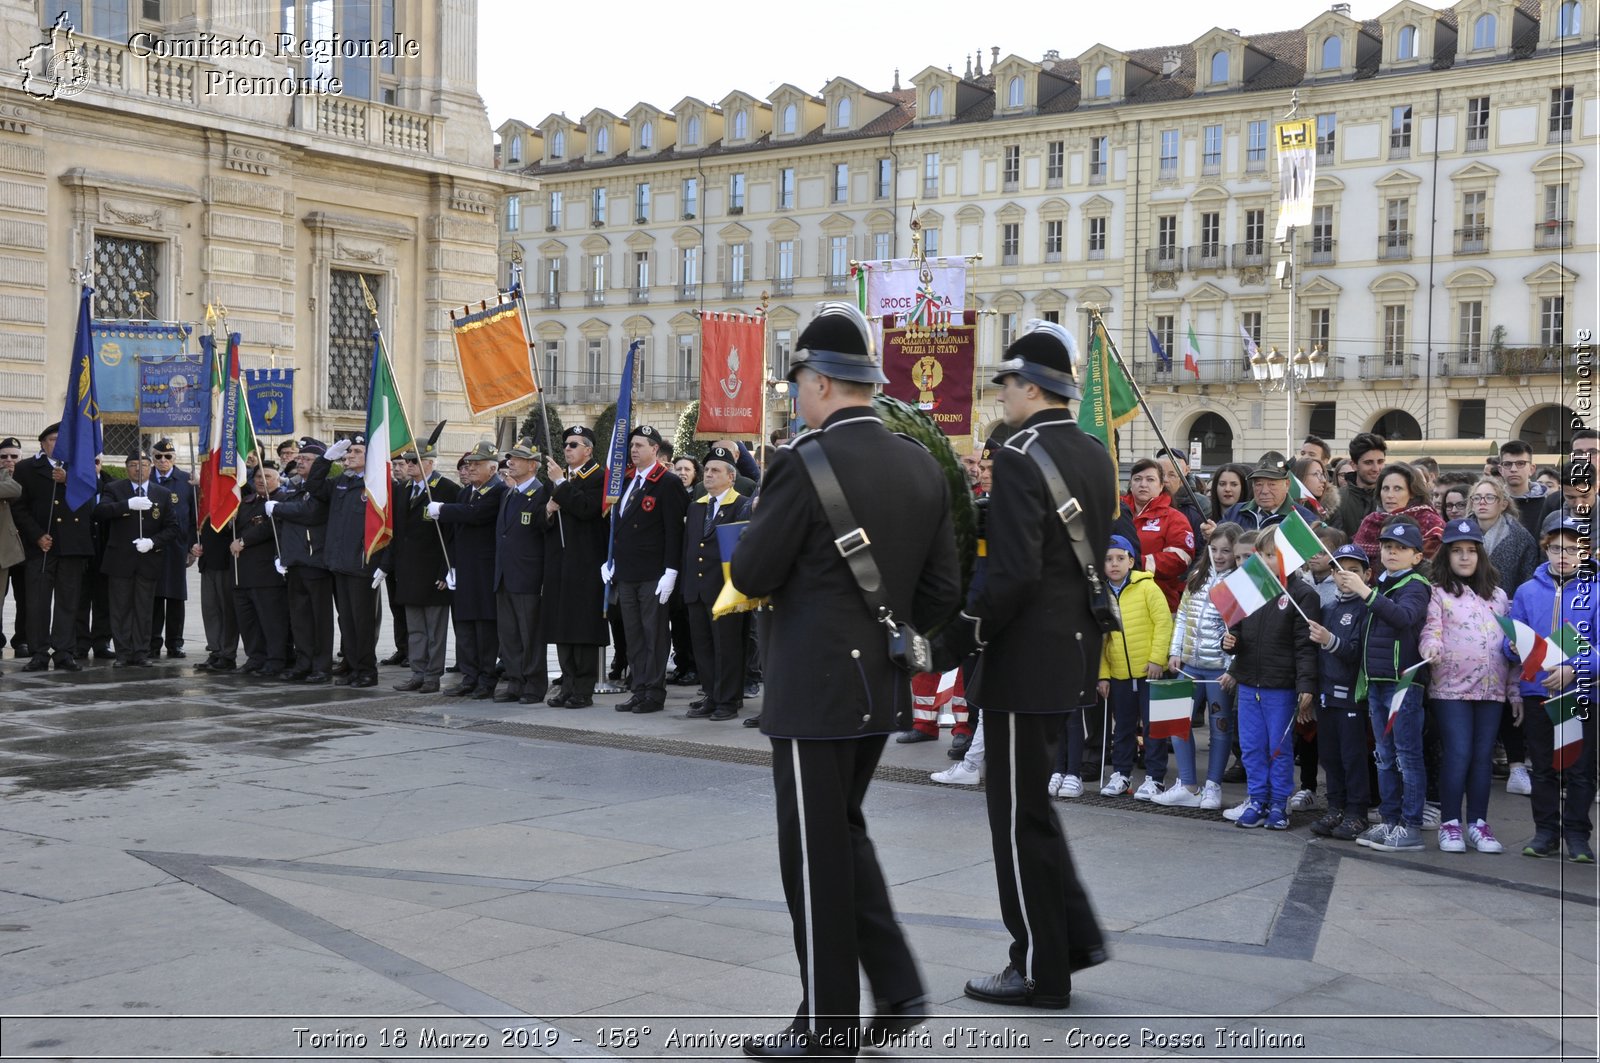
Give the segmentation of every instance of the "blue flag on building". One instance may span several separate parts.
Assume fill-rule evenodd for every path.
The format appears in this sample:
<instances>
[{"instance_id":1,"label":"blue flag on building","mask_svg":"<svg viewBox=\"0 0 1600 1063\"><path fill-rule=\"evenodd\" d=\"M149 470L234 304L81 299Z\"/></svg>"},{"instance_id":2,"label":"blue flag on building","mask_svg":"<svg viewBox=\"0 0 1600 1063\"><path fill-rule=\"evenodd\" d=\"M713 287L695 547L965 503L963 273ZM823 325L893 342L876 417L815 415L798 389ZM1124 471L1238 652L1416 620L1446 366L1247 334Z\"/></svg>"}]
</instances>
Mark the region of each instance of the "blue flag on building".
<instances>
[{"instance_id":1,"label":"blue flag on building","mask_svg":"<svg viewBox=\"0 0 1600 1063\"><path fill-rule=\"evenodd\" d=\"M295 434L294 401L294 369L265 368L244 370L248 391L249 406L256 434L260 436L286 436Z\"/></svg>"},{"instance_id":2,"label":"blue flag on building","mask_svg":"<svg viewBox=\"0 0 1600 1063\"><path fill-rule=\"evenodd\" d=\"M1152 354L1155 356L1162 370L1170 371L1172 367L1171 356L1164 348L1154 331L1147 327L1147 331Z\"/></svg>"},{"instance_id":3,"label":"blue flag on building","mask_svg":"<svg viewBox=\"0 0 1600 1063\"><path fill-rule=\"evenodd\" d=\"M81 292L78 319L61 425L52 458L67 469L65 496L68 507L75 510L95 499L99 488L95 461L103 447L103 435L95 384L95 358L91 335L91 304L93 289L85 285Z\"/></svg>"}]
</instances>

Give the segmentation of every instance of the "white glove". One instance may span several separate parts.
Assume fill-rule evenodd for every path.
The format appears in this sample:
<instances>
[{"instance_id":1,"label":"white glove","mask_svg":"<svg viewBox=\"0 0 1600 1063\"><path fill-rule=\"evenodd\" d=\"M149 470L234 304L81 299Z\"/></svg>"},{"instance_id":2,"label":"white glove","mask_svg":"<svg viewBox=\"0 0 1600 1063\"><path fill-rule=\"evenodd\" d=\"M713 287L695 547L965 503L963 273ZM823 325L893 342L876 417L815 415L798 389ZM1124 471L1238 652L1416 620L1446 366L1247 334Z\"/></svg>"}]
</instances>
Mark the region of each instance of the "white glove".
<instances>
[{"instance_id":1,"label":"white glove","mask_svg":"<svg viewBox=\"0 0 1600 1063\"><path fill-rule=\"evenodd\" d=\"M426 506L426 515L428 519L437 520L442 509L443 503L437 502L429 502Z\"/></svg>"},{"instance_id":2,"label":"white glove","mask_svg":"<svg viewBox=\"0 0 1600 1063\"><path fill-rule=\"evenodd\" d=\"M446 588L453 591L456 587L457 583L456 575L456 571L453 567L448 569L445 579Z\"/></svg>"},{"instance_id":3,"label":"white glove","mask_svg":"<svg viewBox=\"0 0 1600 1063\"><path fill-rule=\"evenodd\" d=\"M152 509L153 504L148 497L135 495L128 498L128 507L130 511L135 511L139 512L148 511Z\"/></svg>"},{"instance_id":4,"label":"white glove","mask_svg":"<svg viewBox=\"0 0 1600 1063\"><path fill-rule=\"evenodd\" d=\"M601 573L603 581L607 586L611 583L614 575L615 567L613 562L608 561L601 566Z\"/></svg>"},{"instance_id":5,"label":"white glove","mask_svg":"<svg viewBox=\"0 0 1600 1063\"><path fill-rule=\"evenodd\" d=\"M279 575L287 576L288 568L280 558L275 558L274 563L274 568Z\"/></svg>"},{"instance_id":6,"label":"white glove","mask_svg":"<svg viewBox=\"0 0 1600 1063\"><path fill-rule=\"evenodd\" d=\"M331 462L337 461L348 453L351 447L351 441L348 439L343 439L336 442L327 448L324 457Z\"/></svg>"},{"instance_id":7,"label":"white glove","mask_svg":"<svg viewBox=\"0 0 1600 1063\"><path fill-rule=\"evenodd\" d=\"M151 551L153 547L153 540L149 538L136 538L133 542L136 551L141 554L147 553Z\"/></svg>"},{"instance_id":8,"label":"white glove","mask_svg":"<svg viewBox=\"0 0 1600 1063\"><path fill-rule=\"evenodd\" d=\"M266 515L269 517L273 516L275 510L280 503L276 500L270 500L270 499L265 502L264 506Z\"/></svg>"},{"instance_id":9,"label":"white glove","mask_svg":"<svg viewBox=\"0 0 1600 1063\"><path fill-rule=\"evenodd\" d=\"M380 568L375 568L371 587L375 589L379 588L383 583L385 579L385 572Z\"/></svg>"},{"instance_id":10,"label":"white glove","mask_svg":"<svg viewBox=\"0 0 1600 1063\"><path fill-rule=\"evenodd\" d=\"M675 586L678 574L677 570L669 568L665 570L656 588L656 595L660 604L666 604Z\"/></svg>"}]
</instances>

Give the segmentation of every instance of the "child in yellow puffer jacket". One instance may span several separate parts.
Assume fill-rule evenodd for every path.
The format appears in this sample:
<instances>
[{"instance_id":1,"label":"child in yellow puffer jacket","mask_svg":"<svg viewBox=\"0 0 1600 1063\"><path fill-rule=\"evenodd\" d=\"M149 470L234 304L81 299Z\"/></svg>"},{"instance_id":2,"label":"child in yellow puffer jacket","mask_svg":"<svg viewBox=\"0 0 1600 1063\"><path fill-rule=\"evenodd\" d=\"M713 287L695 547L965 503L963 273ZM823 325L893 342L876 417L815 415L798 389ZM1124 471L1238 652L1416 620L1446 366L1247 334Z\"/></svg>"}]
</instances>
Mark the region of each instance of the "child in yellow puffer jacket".
<instances>
[{"instance_id":1,"label":"child in yellow puffer jacket","mask_svg":"<svg viewBox=\"0 0 1600 1063\"><path fill-rule=\"evenodd\" d=\"M1109 703L1112 720L1112 775L1101 791L1102 796L1129 794L1137 744L1136 727L1141 718L1148 736L1150 704L1149 681L1162 676L1172 635L1173 620L1164 595L1149 572L1133 571L1133 545L1115 534L1106 552L1103 571L1109 587L1119 600L1123 629L1105 637L1097 692ZM1168 752L1167 739L1146 740L1145 751L1146 777L1133 796L1147 802L1162 790Z\"/></svg>"}]
</instances>

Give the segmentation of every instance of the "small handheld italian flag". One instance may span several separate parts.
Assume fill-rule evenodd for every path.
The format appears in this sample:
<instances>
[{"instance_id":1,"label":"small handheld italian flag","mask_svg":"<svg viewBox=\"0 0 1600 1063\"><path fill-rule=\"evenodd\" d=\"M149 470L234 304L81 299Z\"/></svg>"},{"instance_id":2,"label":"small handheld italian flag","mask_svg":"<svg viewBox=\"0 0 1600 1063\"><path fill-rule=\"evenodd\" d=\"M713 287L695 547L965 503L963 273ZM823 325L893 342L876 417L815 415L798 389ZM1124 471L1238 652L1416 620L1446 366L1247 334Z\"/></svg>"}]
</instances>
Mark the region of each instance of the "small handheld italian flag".
<instances>
[{"instance_id":1,"label":"small handheld italian flag","mask_svg":"<svg viewBox=\"0 0 1600 1063\"><path fill-rule=\"evenodd\" d=\"M1580 656L1588 652L1589 646L1571 623L1565 624L1549 638L1539 635L1523 622L1506 617L1499 617L1498 621L1523 665L1522 676L1524 681L1533 682L1539 671L1552 670L1570 658Z\"/></svg>"},{"instance_id":2,"label":"small handheld italian flag","mask_svg":"<svg viewBox=\"0 0 1600 1063\"><path fill-rule=\"evenodd\" d=\"M1579 757L1583 742L1583 717L1578 715L1577 690L1571 690L1557 697L1547 699L1543 705L1553 725L1553 768L1557 771L1562 771L1574 765Z\"/></svg>"},{"instance_id":3,"label":"small handheld italian flag","mask_svg":"<svg viewBox=\"0 0 1600 1063\"><path fill-rule=\"evenodd\" d=\"M1428 663L1424 660L1403 671L1399 678L1391 698L1386 722L1385 733L1390 733L1396 718L1403 705L1407 693L1419 671Z\"/></svg>"},{"instance_id":4,"label":"small handheld italian flag","mask_svg":"<svg viewBox=\"0 0 1600 1063\"><path fill-rule=\"evenodd\" d=\"M1325 547L1306 521L1298 512L1292 511L1276 528L1275 537L1277 548L1279 580L1286 585L1289 577L1313 557L1325 551Z\"/></svg>"},{"instance_id":5,"label":"small handheld italian flag","mask_svg":"<svg viewBox=\"0 0 1600 1063\"><path fill-rule=\"evenodd\" d=\"M1304 483L1291 471L1289 479L1289 497L1292 502L1309 506L1318 506L1319 504Z\"/></svg>"},{"instance_id":6,"label":"small handheld italian flag","mask_svg":"<svg viewBox=\"0 0 1600 1063\"><path fill-rule=\"evenodd\" d=\"M1218 610L1227 626L1231 627L1285 593L1284 586L1258 553L1252 555L1232 573L1211 588L1209 598Z\"/></svg>"},{"instance_id":7,"label":"small handheld italian flag","mask_svg":"<svg viewBox=\"0 0 1600 1063\"><path fill-rule=\"evenodd\" d=\"M1187 738L1191 729L1191 716L1193 705L1194 683L1188 677L1168 680L1154 680L1149 683L1150 695L1150 723L1149 738L1156 739Z\"/></svg>"}]
</instances>

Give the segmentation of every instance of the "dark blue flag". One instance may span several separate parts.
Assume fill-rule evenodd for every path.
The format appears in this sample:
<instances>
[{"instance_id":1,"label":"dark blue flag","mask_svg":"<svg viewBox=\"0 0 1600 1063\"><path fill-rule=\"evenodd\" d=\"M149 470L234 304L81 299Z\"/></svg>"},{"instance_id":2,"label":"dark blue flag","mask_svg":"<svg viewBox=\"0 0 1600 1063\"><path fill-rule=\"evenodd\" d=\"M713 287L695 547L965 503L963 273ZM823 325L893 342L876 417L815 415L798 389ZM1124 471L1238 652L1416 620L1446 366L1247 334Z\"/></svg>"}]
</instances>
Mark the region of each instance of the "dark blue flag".
<instances>
[{"instance_id":1,"label":"dark blue flag","mask_svg":"<svg viewBox=\"0 0 1600 1063\"><path fill-rule=\"evenodd\" d=\"M1165 350L1153 330L1147 327L1147 331L1152 354L1154 354L1161 368L1168 371L1172 370L1172 362L1170 354Z\"/></svg>"},{"instance_id":2,"label":"dark blue flag","mask_svg":"<svg viewBox=\"0 0 1600 1063\"><path fill-rule=\"evenodd\" d=\"M75 339L60 430L52 456L55 461L66 468L65 497L68 507L75 510L95 499L99 488L95 460L103 449L103 434L95 388L94 353L91 338L91 303L93 289L85 285L82 289Z\"/></svg>"}]
</instances>

